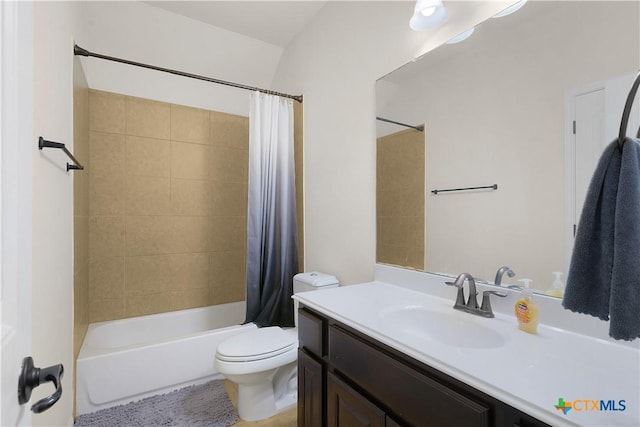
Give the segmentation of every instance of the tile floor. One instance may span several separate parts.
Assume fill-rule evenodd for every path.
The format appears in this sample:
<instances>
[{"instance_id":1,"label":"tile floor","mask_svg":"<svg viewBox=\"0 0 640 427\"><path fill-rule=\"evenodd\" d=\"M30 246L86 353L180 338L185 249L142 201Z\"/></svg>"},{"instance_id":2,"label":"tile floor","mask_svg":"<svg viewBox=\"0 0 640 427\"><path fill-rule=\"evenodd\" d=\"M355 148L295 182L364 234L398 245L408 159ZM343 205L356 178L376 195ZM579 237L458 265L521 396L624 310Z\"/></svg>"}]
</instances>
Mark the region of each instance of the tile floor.
<instances>
[{"instance_id":1,"label":"tile floor","mask_svg":"<svg viewBox=\"0 0 640 427\"><path fill-rule=\"evenodd\" d=\"M264 420L252 422L246 421L240 419L234 426L235 427L297 427L297 409L296 407ZM237 407L237 385L225 379L224 383L225 389L235 407Z\"/></svg>"}]
</instances>

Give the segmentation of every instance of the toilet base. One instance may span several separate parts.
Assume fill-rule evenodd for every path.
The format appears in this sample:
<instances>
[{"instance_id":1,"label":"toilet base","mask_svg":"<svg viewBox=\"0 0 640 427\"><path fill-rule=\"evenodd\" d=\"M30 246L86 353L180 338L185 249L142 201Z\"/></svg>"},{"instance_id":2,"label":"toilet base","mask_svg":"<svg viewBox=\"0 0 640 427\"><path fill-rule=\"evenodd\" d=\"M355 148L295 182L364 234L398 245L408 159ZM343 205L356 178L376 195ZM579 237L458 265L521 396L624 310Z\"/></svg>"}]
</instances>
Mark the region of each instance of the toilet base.
<instances>
[{"instance_id":1,"label":"toilet base","mask_svg":"<svg viewBox=\"0 0 640 427\"><path fill-rule=\"evenodd\" d=\"M296 406L297 402L297 363L295 362L275 370L273 375L270 380L253 383L238 382L238 414L243 420L250 421L256 421L268 418ZM229 378L232 382L235 378Z\"/></svg>"}]
</instances>

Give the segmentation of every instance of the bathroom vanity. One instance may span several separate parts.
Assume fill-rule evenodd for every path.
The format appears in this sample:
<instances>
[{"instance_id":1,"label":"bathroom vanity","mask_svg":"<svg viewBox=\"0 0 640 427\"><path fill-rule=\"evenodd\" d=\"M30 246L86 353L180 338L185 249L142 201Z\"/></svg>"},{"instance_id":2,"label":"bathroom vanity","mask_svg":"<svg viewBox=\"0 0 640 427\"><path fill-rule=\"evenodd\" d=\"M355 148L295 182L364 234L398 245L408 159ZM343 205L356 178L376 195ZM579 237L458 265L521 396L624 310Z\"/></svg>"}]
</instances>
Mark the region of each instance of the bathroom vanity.
<instances>
[{"instance_id":1,"label":"bathroom vanity","mask_svg":"<svg viewBox=\"0 0 640 427\"><path fill-rule=\"evenodd\" d=\"M343 426L455 426L459 427L502 426L539 427L548 425L419 361L414 359L339 322L307 308L300 308L299 313L299 329L298 386L299 394L298 427Z\"/></svg>"},{"instance_id":2,"label":"bathroom vanity","mask_svg":"<svg viewBox=\"0 0 640 427\"><path fill-rule=\"evenodd\" d=\"M594 337L572 330L544 324L547 313L556 325L564 327L565 317L589 330L598 330L596 320L563 313L558 300L549 299L541 302L542 323L538 335L530 335L518 330L514 316L507 313L520 293L512 291L508 297L493 301L496 318L488 319L454 310L455 291L445 285L446 278L425 273L404 271L395 277L393 268L377 266L376 281L322 292L294 295L300 305L298 321L299 345L298 370L298 426L522 426L562 426L640 425L638 410L640 374L640 352L637 343L620 344L602 337ZM623 401L625 410L608 403L609 411L585 411L576 404L573 410L558 409L559 399L567 402L585 400Z\"/></svg>"}]
</instances>

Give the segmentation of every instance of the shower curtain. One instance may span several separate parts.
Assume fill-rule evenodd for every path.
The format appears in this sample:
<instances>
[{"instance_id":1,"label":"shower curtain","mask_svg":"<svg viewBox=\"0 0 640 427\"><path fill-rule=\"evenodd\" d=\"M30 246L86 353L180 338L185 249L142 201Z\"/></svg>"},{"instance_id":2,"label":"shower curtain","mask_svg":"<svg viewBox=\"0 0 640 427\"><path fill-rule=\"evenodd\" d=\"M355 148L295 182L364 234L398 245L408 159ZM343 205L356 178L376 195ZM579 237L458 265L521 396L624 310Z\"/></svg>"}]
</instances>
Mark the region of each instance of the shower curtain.
<instances>
[{"instance_id":1,"label":"shower curtain","mask_svg":"<svg viewBox=\"0 0 640 427\"><path fill-rule=\"evenodd\" d=\"M255 92L251 96L249 134L249 183L247 249L247 309L246 322L253 322L260 326L294 326L292 278L298 271L297 225L296 210L293 129L293 106L291 100Z\"/></svg>"}]
</instances>

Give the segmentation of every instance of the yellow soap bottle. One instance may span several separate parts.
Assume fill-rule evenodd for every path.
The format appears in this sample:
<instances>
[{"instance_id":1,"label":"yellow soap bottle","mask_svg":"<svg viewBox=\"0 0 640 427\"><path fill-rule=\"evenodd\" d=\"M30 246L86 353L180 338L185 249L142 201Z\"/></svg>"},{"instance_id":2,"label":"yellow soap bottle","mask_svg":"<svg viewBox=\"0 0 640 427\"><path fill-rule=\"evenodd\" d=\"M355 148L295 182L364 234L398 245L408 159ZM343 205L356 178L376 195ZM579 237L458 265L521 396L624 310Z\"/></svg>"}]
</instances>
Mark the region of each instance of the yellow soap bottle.
<instances>
[{"instance_id":1,"label":"yellow soap bottle","mask_svg":"<svg viewBox=\"0 0 640 427\"><path fill-rule=\"evenodd\" d=\"M522 290L522 295L515 303L514 309L518 324L519 329L532 334L536 334L539 321L539 314L538 305L533 301L531 289L529 290L531 279L520 279L519 281L524 283L524 287Z\"/></svg>"},{"instance_id":2,"label":"yellow soap bottle","mask_svg":"<svg viewBox=\"0 0 640 427\"><path fill-rule=\"evenodd\" d=\"M564 289L564 285L562 279L563 272L553 272L555 279L550 289L545 292L548 295L561 298L563 297Z\"/></svg>"}]
</instances>

